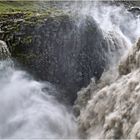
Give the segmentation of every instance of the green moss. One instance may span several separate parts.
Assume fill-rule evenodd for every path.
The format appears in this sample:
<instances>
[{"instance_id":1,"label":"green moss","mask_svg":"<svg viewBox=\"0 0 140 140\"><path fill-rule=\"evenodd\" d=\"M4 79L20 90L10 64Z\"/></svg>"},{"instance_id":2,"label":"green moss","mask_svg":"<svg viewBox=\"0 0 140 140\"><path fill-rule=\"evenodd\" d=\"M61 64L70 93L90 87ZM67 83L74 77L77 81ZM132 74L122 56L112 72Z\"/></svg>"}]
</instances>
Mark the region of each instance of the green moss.
<instances>
[{"instance_id":1,"label":"green moss","mask_svg":"<svg viewBox=\"0 0 140 140\"><path fill-rule=\"evenodd\" d=\"M41 13L41 14L45 13L46 15L46 13L50 15L50 14L54 12L56 14L62 13L62 10L52 7L49 2L41 1L38 2L38 1L31 0L27 1L19 0L16 0L12 1L0 1L0 14L9 13L19 12L30 13L31 15L35 15L37 13Z\"/></svg>"},{"instance_id":2,"label":"green moss","mask_svg":"<svg viewBox=\"0 0 140 140\"><path fill-rule=\"evenodd\" d=\"M21 41L21 43L26 44L31 44L32 40L32 36L26 36L28 37L23 37Z\"/></svg>"},{"instance_id":3,"label":"green moss","mask_svg":"<svg viewBox=\"0 0 140 140\"><path fill-rule=\"evenodd\" d=\"M37 10L36 6L36 2L32 1L1 1L0 4L0 13L8 12L21 11L28 11L26 10L32 11L36 11Z\"/></svg>"}]
</instances>

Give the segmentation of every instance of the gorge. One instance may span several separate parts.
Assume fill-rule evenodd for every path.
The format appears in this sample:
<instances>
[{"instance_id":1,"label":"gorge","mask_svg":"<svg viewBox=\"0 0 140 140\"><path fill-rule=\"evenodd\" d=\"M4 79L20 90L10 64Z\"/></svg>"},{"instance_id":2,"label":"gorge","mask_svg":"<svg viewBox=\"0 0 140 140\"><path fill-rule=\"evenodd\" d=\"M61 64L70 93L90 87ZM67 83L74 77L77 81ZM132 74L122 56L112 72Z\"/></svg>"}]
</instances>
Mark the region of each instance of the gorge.
<instances>
[{"instance_id":1,"label":"gorge","mask_svg":"<svg viewBox=\"0 0 140 140\"><path fill-rule=\"evenodd\" d=\"M140 35L140 23L139 14L135 14L134 10L132 10L124 3L117 3L89 1L62 2L41 2L38 5L48 10L41 9L31 12L19 11L8 13L0 13L0 40L4 40L0 42L0 95L1 93L0 106L1 110L0 117L0 138L39 138L37 139L46 138L62 139L75 138L108 138L112 139L131 138L140 138L139 133L139 120L137 119L139 115L138 107L139 107L139 49L139 41L137 41ZM139 2L136 3L138 7Z\"/></svg>"}]
</instances>

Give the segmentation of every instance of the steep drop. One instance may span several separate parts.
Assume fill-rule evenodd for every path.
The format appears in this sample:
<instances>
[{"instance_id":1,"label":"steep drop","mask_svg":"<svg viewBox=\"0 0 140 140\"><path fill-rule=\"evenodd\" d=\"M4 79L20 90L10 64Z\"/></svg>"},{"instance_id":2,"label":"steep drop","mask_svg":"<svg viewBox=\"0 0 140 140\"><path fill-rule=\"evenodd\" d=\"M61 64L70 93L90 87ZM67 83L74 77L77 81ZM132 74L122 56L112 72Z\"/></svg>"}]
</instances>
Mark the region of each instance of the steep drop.
<instances>
[{"instance_id":1,"label":"steep drop","mask_svg":"<svg viewBox=\"0 0 140 140\"><path fill-rule=\"evenodd\" d=\"M78 93L79 97L77 101L77 107L80 107L79 118L78 117L79 123L79 127L80 131L86 135L87 133L87 137L92 138L96 138L119 139L130 139L128 138L138 139L140 138L140 134L139 132L140 128L139 121L139 115L140 115L139 111L140 103L139 101L140 85L139 81L140 77L140 71L139 67L140 55L139 51L140 45L140 39L131 50L127 57L124 60L124 57L119 67L119 72L121 75L115 79L114 78L114 83L105 81L105 77L102 77L101 81L96 85L93 81L86 89L80 90L82 91Z\"/></svg>"}]
</instances>

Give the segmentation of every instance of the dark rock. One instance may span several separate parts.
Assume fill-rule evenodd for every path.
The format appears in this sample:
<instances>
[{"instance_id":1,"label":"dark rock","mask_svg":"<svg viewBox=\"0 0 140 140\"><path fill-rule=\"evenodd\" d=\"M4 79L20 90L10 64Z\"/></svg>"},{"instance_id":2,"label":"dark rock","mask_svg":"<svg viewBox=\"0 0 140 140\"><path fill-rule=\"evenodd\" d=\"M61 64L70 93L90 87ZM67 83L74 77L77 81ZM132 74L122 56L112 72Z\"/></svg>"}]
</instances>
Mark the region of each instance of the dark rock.
<instances>
[{"instance_id":1,"label":"dark rock","mask_svg":"<svg viewBox=\"0 0 140 140\"><path fill-rule=\"evenodd\" d=\"M8 42L12 55L15 58L29 70L32 73L40 79L42 80L46 80L59 86L59 88L64 90L64 98L66 97L72 103L76 97L76 93L80 88L89 84L91 77L95 77L96 80L100 79L101 76L109 61L108 58L110 44L106 41L101 30L93 18L88 16L82 19L77 20L68 15L60 15L58 16L49 16L40 21L36 18L32 18L29 20L14 24L14 29L10 27L10 34L8 31L8 35L4 34L3 38ZM112 46L116 45L113 51L115 54L119 44L113 42ZM2 29L6 31L8 27L4 28L9 25L5 24ZM16 31L14 30L16 26Z\"/></svg>"}]
</instances>

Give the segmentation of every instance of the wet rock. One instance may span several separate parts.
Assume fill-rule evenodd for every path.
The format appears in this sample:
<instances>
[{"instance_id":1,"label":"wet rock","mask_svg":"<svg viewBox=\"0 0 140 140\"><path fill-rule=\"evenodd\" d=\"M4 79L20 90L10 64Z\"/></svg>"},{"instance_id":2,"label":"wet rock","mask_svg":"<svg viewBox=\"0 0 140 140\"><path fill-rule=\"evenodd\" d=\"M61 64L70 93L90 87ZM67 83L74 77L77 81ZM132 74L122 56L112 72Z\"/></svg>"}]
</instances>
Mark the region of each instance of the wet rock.
<instances>
[{"instance_id":1,"label":"wet rock","mask_svg":"<svg viewBox=\"0 0 140 140\"><path fill-rule=\"evenodd\" d=\"M132 7L127 10L137 16L140 15L140 7Z\"/></svg>"},{"instance_id":2,"label":"wet rock","mask_svg":"<svg viewBox=\"0 0 140 140\"><path fill-rule=\"evenodd\" d=\"M54 84L59 86L59 88L64 90L64 98L66 97L72 104L76 98L76 92L84 86L87 86L89 83L91 78L93 77L97 80L99 80L104 70L107 66L110 60L109 56L115 53L119 56L116 52L120 49L118 46L124 46L117 43L119 42L111 39L107 40L104 36L103 32L93 18L89 16L86 16L82 19L77 16L77 19L71 15L65 14L53 15L55 16L50 15L39 17L31 17L17 23L11 21L3 24L1 29L6 32L1 34L1 36L7 43L11 51L13 57L17 59L27 69L38 78L42 80L46 80ZM109 48L112 47L113 49Z\"/></svg>"}]
</instances>

